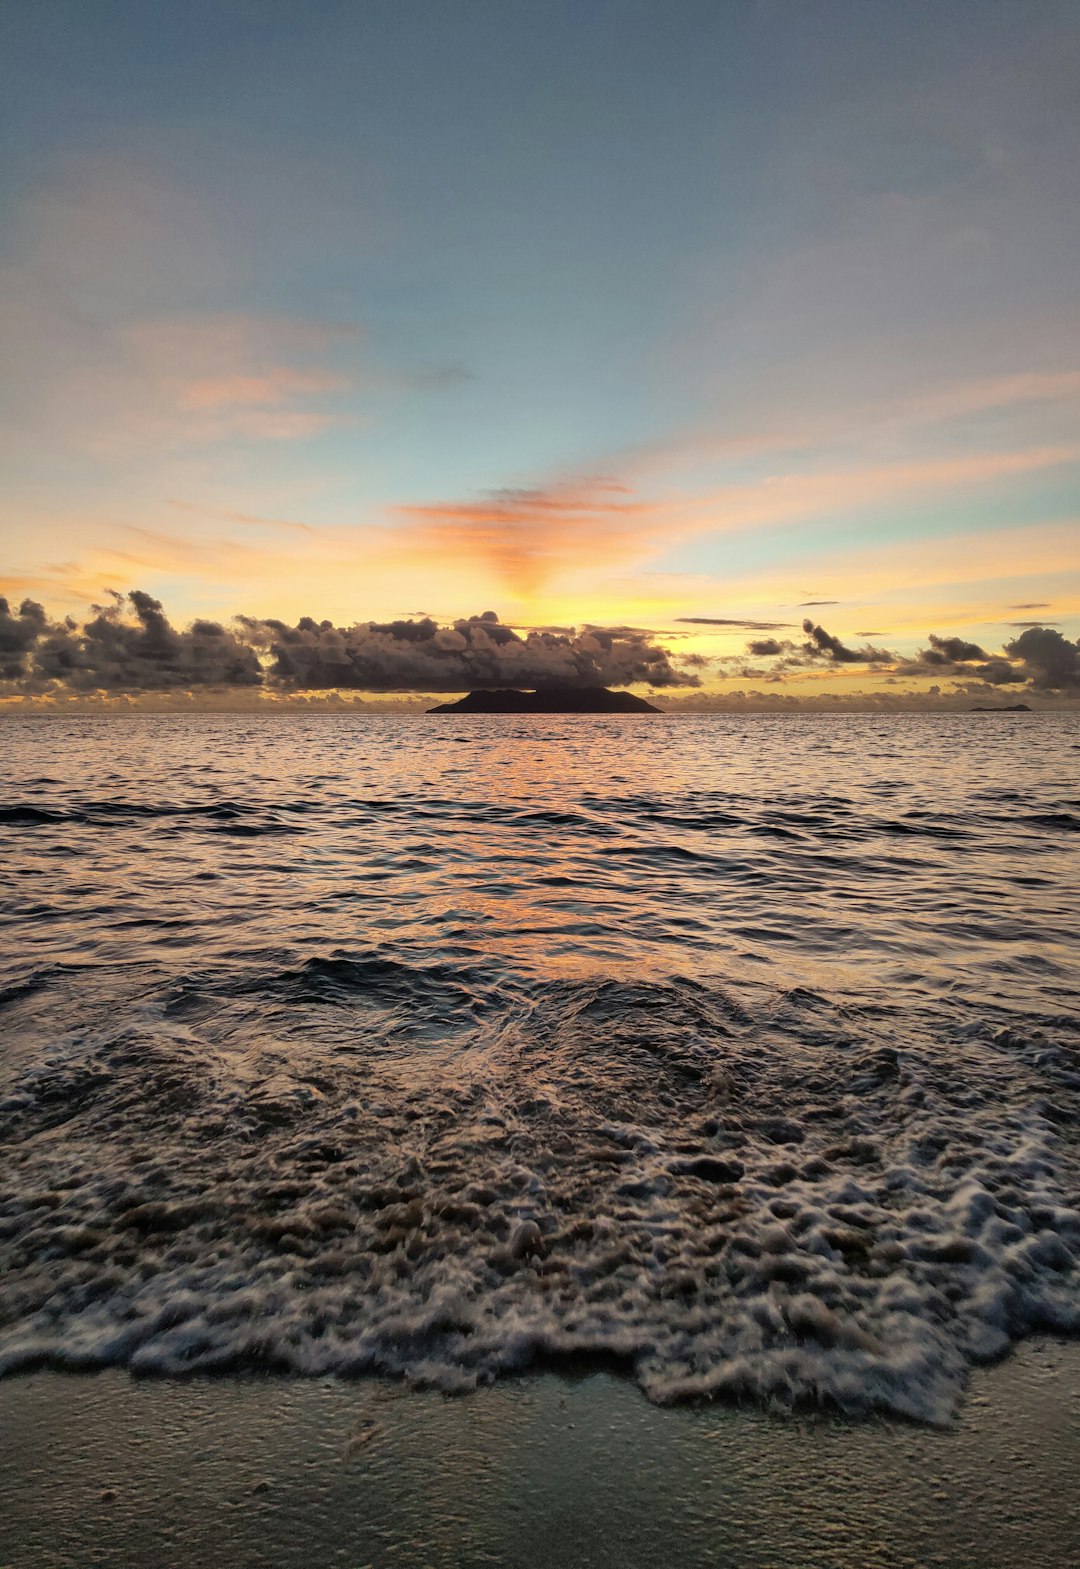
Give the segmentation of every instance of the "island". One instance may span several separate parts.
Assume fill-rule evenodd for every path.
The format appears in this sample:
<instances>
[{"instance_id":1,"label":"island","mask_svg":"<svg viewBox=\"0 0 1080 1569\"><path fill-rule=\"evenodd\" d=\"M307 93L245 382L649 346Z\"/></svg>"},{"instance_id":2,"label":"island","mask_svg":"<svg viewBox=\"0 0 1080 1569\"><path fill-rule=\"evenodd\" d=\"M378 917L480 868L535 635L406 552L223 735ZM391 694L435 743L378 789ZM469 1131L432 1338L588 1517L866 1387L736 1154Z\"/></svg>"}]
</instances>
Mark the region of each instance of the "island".
<instances>
[{"instance_id":1,"label":"island","mask_svg":"<svg viewBox=\"0 0 1080 1569\"><path fill-rule=\"evenodd\" d=\"M615 691L602 687L581 687L552 684L530 691L503 689L475 690L456 702L443 703L429 709L428 713L493 714L601 714L654 713L662 711L645 700L625 691Z\"/></svg>"},{"instance_id":2,"label":"island","mask_svg":"<svg viewBox=\"0 0 1080 1569\"><path fill-rule=\"evenodd\" d=\"M978 713L999 713L1032 712L1030 706L1025 703L1021 702L1013 705L975 705L968 711Z\"/></svg>"}]
</instances>

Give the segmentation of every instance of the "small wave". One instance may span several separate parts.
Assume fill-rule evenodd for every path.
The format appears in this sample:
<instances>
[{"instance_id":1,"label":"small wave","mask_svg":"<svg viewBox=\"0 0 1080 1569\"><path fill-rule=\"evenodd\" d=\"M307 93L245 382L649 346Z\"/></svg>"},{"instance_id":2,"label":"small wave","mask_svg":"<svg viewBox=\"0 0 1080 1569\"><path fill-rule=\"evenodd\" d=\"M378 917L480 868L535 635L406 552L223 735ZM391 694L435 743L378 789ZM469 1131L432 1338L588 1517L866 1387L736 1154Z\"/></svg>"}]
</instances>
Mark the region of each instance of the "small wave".
<instances>
[{"instance_id":1,"label":"small wave","mask_svg":"<svg viewBox=\"0 0 1080 1569\"><path fill-rule=\"evenodd\" d=\"M284 824L272 821L258 823L230 822L222 822L213 824L213 831L222 834L231 835L235 837L256 837L288 835L301 831L296 825Z\"/></svg>"},{"instance_id":2,"label":"small wave","mask_svg":"<svg viewBox=\"0 0 1080 1569\"><path fill-rule=\"evenodd\" d=\"M632 735L617 721L499 726L480 745L420 748L412 717L352 716L5 721L3 929L19 941L2 972L0 1080L0 1367L117 1365L166 1374L262 1367L312 1374L394 1373L451 1390L578 1357L620 1367L657 1401L738 1395L947 1420L970 1366L1037 1328L1080 1329L1080 1061L1072 951L1080 934L1070 852L1080 809L1069 756L1076 720L1052 715L1014 740L965 719L670 719Z\"/></svg>"},{"instance_id":3,"label":"small wave","mask_svg":"<svg viewBox=\"0 0 1080 1569\"><path fill-rule=\"evenodd\" d=\"M29 803L0 807L0 825L25 826L64 824L75 826L121 826L138 820L205 819L221 831L265 833L298 831L295 824L281 824L276 812L301 813L308 809L304 803L277 803L273 811L259 804L246 805L228 801L205 803L149 803L129 801L106 801L102 802L85 802L67 807L39 807Z\"/></svg>"},{"instance_id":4,"label":"small wave","mask_svg":"<svg viewBox=\"0 0 1080 1569\"><path fill-rule=\"evenodd\" d=\"M23 826L32 826L41 824L65 822L68 816L60 811L26 805L16 805L14 806L0 806L0 825Z\"/></svg>"},{"instance_id":5,"label":"small wave","mask_svg":"<svg viewBox=\"0 0 1080 1569\"><path fill-rule=\"evenodd\" d=\"M0 984L0 1009L46 991L62 981L81 979L87 971L93 970L95 966L70 963L53 963L38 967L24 974L17 974L7 981Z\"/></svg>"},{"instance_id":6,"label":"small wave","mask_svg":"<svg viewBox=\"0 0 1080 1569\"><path fill-rule=\"evenodd\" d=\"M327 957L315 956L296 968L274 972L245 984L243 989L256 989L270 995L279 995L295 1003L324 1002L347 1005L360 999L374 997L421 1008L435 997L451 996L462 1001L473 1001L475 976L468 970L444 964L416 965L382 955L338 953Z\"/></svg>"},{"instance_id":7,"label":"small wave","mask_svg":"<svg viewBox=\"0 0 1080 1569\"><path fill-rule=\"evenodd\" d=\"M449 1390L581 1356L621 1365L655 1401L721 1397L831 1403L855 1415L878 1407L932 1423L950 1418L971 1362L999 1356L1013 1338L1036 1329L1080 1330L1080 1220L1074 1176L1080 1057L1075 1045L1015 1029L906 1017L900 1038L891 1010L860 1010L798 987L748 1008L714 986L600 980L543 984L472 1025L471 1046L423 1071L397 1057L335 1055L308 1019L307 1051L253 1041L236 1072L181 1020L128 1025L36 1066L9 1088L0 1113L20 1178L0 1203L0 1244L12 1313L0 1334L0 1368L122 1366L170 1375L256 1367L314 1375L394 1374ZM286 999L342 1004L375 993L421 1013L471 989L451 966L425 972L379 956L336 955L278 973L263 984ZM62 1125L70 1183L56 1184L55 1145L40 1135Z\"/></svg>"},{"instance_id":8,"label":"small wave","mask_svg":"<svg viewBox=\"0 0 1080 1569\"><path fill-rule=\"evenodd\" d=\"M41 971L0 987L0 1009L44 989L48 985L49 971Z\"/></svg>"}]
</instances>

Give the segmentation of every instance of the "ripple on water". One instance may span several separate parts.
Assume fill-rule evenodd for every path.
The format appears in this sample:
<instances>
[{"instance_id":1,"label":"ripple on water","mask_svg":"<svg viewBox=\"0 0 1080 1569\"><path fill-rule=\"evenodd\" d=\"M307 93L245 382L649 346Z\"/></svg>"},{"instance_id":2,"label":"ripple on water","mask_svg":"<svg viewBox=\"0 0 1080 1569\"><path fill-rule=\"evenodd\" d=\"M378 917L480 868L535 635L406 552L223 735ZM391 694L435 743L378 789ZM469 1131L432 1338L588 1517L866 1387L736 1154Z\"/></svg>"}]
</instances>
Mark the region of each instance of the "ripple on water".
<instances>
[{"instance_id":1,"label":"ripple on water","mask_svg":"<svg viewBox=\"0 0 1080 1569\"><path fill-rule=\"evenodd\" d=\"M964 716L929 716L882 721L471 722L451 746L431 744L423 718L342 721L330 715L245 721L241 734L225 719L5 721L9 789L0 809L0 849L9 868L0 918L22 941L0 968L5 1054L0 1070L0 1264L5 1278L0 1367L121 1365L168 1374L261 1366L305 1373L398 1373L450 1389L568 1357L616 1362L657 1401L724 1394L947 1419L969 1368L1035 1328L1080 1328L1080 1064L1075 957L1079 932L1068 716L1027 716L989 732Z\"/></svg>"}]
</instances>

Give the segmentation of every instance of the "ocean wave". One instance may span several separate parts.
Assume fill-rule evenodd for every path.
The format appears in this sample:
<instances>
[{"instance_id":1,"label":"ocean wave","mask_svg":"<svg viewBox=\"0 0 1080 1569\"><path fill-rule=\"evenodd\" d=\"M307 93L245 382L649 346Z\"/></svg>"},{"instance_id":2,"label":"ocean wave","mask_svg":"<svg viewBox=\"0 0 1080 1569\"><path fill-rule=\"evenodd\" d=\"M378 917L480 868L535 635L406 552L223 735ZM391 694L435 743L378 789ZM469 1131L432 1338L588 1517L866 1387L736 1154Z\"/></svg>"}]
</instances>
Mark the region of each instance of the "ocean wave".
<instances>
[{"instance_id":1,"label":"ocean wave","mask_svg":"<svg viewBox=\"0 0 1080 1569\"><path fill-rule=\"evenodd\" d=\"M221 1372L256 1366L304 1374L395 1374L450 1390L576 1357L620 1365L656 1401L722 1396L832 1404L855 1414L877 1407L935 1423L950 1418L971 1362L995 1357L1032 1329L1080 1330L1080 1212L1078 1198L1080 1055L1074 1042L976 1020L900 1017L798 989L742 1001L727 991L680 980L638 984L599 978L538 986L480 1022L450 1058L387 1055L375 1038L345 1059L311 1034L303 1054L250 1039L239 1063L166 1015L91 1036L23 1072L0 1103L0 1129L11 1159L0 1206L0 1244L6 1283L0 1369L124 1365L143 1373ZM340 1004L373 991L421 1012L465 991L460 975L415 973L391 960L325 957L270 981L269 993Z\"/></svg>"},{"instance_id":2,"label":"ocean wave","mask_svg":"<svg viewBox=\"0 0 1080 1569\"><path fill-rule=\"evenodd\" d=\"M228 801L185 803L151 803L111 800L107 801L83 801L66 806L43 807L28 803L0 806L0 826L27 827L58 825L94 827L125 826L135 822L173 819L202 821L225 832L296 832L297 824L280 822L277 812L302 813L308 809L307 803L277 803L273 809Z\"/></svg>"},{"instance_id":3,"label":"ocean wave","mask_svg":"<svg viewBox=\"0 0 1080 1569\"><path fill-rule=\"evenodd\" d=\"M1031 715L1017 734L962 716L736 721L674 717L658 728L569 720L489 727L461 747L420 718L291 717L52 720L46 773L42 721L6 720L0 979L0 1368L118 1365L171 1375L260 1367L315 1374L387 1373L449 1389L580 1358L620 1367L655 1400L743 1397L948 1420L969 1368L1034 1329L1080 1329L1080 1011L1072 718Z\"/></svg>"}]
</instances>

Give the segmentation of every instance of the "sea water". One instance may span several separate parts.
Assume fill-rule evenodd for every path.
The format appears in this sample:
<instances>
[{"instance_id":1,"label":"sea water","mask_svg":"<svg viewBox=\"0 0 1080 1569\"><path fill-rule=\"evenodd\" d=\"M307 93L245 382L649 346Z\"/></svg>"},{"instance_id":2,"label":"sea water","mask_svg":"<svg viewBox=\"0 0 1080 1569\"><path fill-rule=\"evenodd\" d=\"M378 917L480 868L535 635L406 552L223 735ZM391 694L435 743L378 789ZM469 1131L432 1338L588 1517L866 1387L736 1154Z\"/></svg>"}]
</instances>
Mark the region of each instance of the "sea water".
<instances>
[{"instance_id":1,"label":"sea water","mask_svg":"<svg viewBox=\"0 0 1080 1569\"><path fill-rule=\"evenodd\" d=\"M290 714L33 716L3 719L0 800L0 1371L116 1365L165 1375L260 1368L298 1374L389 1374L454 1391L533 1368L592 1362L626 1371L654 1401L719 1396L949 1419L971 1363L997 1357L1028 1331L1080 1329L1080 717L1058 714L532 717Z\"/></svg>"}]
</instances>

